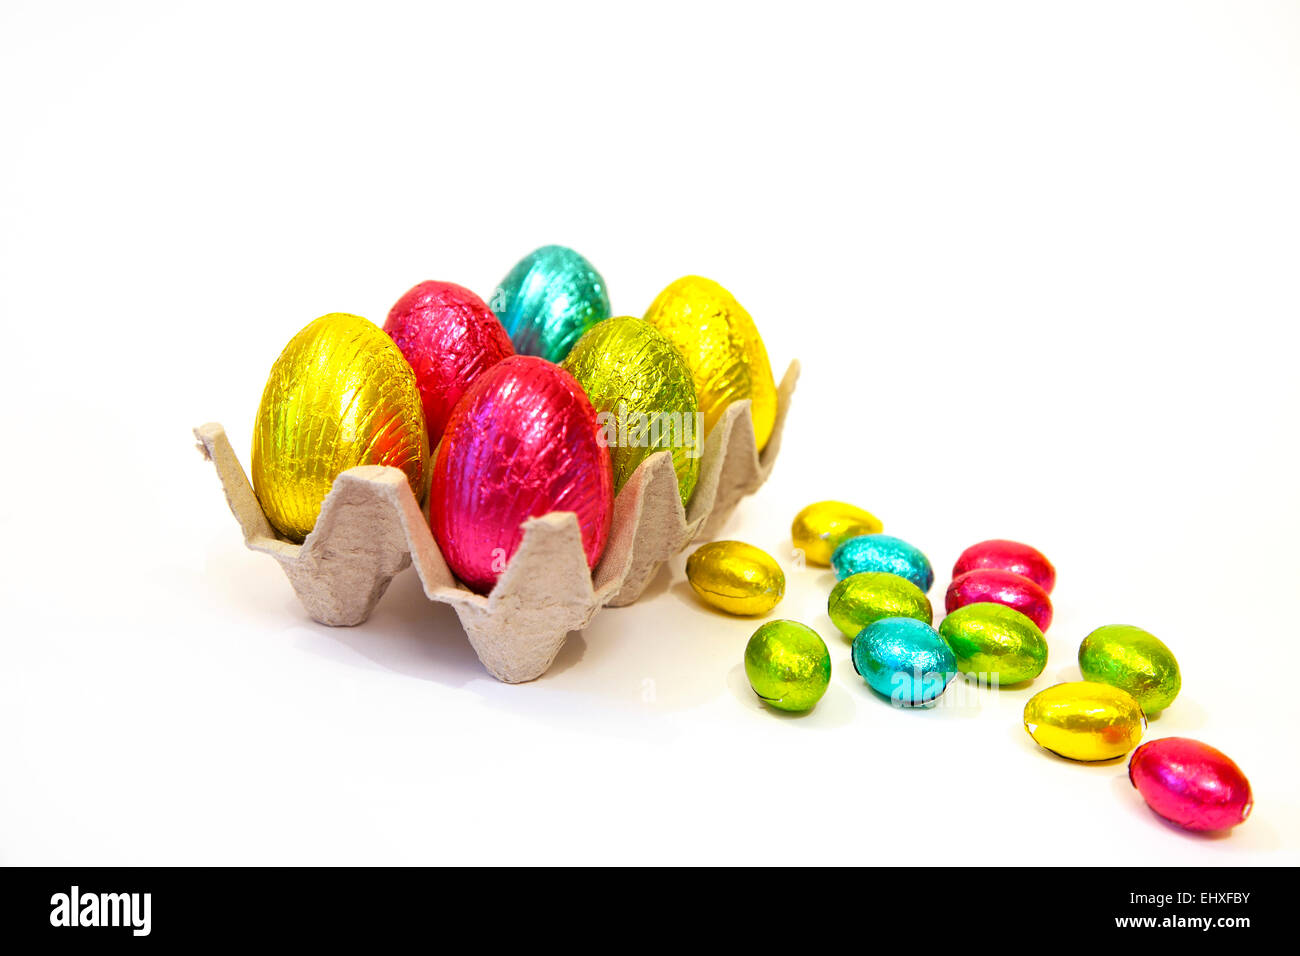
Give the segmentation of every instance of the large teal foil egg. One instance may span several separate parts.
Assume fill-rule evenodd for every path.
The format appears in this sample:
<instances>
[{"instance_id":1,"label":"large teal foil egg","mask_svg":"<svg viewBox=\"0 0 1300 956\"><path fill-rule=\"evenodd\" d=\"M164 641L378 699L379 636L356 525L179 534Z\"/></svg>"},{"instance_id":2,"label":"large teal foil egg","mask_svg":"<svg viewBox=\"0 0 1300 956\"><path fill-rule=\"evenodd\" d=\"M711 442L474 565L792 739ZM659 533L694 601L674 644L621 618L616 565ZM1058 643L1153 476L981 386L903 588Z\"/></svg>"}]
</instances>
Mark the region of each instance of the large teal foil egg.
<instances>
[{"instance_id":1,"label":"large teal foil egg","mask_svg":"<svg viewBox=\"0 0 1300 956\"><path fill-rule=\"evenodd\" d=\"M956 658L948 645L931 626L912 618L897 617L878 620L862 630L854 639L851 652L854 668L875 691L889 698L896 707L912 707L927 704L941 695L957 672Z\"/></svg>"},{"instance_id":2,"label":"large teal foil egg","mask_svg":"<svg viewBox=\"0 0 1300 956\"><path fill-rule=\"evenodd\" d=\"M558 364L577 341L590 327L612 315L605 281L591 263L573 249L552 245L539 248L522 259L501 282L488 303L508 333L517 354L538 356Z\"/></svg>"},{"instance_id":3,"label":"large teal foil egg","mask_svg":"<svg viewBox=\"0 0 1300 956\"><path fill-rule=\"evenodd\" d=\"M920 550L907 542L893 536L882 534L868 534L848 539L840 544L832 554L831 562L838 579L842 580L851 575L866 572L882 572L895 574L913 583L923 592L928 592L933 583L934 575L930 562Z\"/></svg>"}]
</instances>

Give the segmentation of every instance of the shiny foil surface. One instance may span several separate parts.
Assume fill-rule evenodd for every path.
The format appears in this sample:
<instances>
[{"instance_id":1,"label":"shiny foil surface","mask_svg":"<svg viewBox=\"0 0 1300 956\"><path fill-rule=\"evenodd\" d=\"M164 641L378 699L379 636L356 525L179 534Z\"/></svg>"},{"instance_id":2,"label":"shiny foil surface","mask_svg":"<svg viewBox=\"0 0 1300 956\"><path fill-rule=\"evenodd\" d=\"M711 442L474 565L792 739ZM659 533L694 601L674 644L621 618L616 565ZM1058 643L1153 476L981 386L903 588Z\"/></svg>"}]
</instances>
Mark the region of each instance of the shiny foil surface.
<instances>
[{"instance_id":1,"label":"shiny foil surface","mask_svg":"<svg viewBox=\"0 0 1300 956\"><path fill-rule=\"evenodd\" d=\"M1178 662L1170 649L1154 635L1140 628L1126 625L1107 625L1094 630L1079 644L1078 659L1081 672L1086 680L1108 684L1123 689L1137 699L1147 714L1155 714L1169 706L1181 690L1181 676Z\"/></svg>"},{"instance_id":2,"label":"shiny foil surface","mask_svg":"<svg viewBox=\"0 0 1300 956\"><path fill-rule=\"evenodd\" d=\"M697 418L698 407L693 379L680 354L664 335L641 319L623 316L600 321L581 337L561 363L580 383L595 409L612 457L616 495L646 457L664 449L671 453L681 501L687 505L698 478L703 439Z\"/></svg>"},{"instance_id":3,"label":"shiny foil surface","mask_svg":"<svg viewBox=\"0 0 1300 956\"><path fill-rule=\"evenodd\" d=\"M838 545L849 538L882 532L884 526L874 515L851 504L832 500L814 502L802 509L793 520L791 530L793 546L803 552L806 563L818 566L829 566L833 552Z\"/></svg>"},{"instance_id":4,"label":"shiny foil surface","mask_svg":"<svg viewBox=\"0 0 1300 956\"><path fill-rule=\"evenodd\" d=\"M902 539L878 533L851 538L841 543L832 554L831 563L839 579L866 571L891 573L906 579L927 593L933 583L934 575L930 562L920 550Z\"/></svg>"},{"instance_id":5,"label":"shiny foil surface","mask_svg":"<svg viewBox=\"0 0 1300 956\"><path fill-rule=\"evenodd\" d=\"M929 626L933 620L933 611L929 600L923 592L908 580L887 572L862 572L845 578L836 584L828 598L828 614L834 624L846 637L854 638L866 627L879 620L895 617L913 618Z\"/></svg>"},{"instance_id":6,"label":"shiny foil surface","mask_svg":"<svg viewBox=\"0 0 1300 956\"><path fill-rule=\"evenodd\" d=\"M1025 704L1024 728L1040 746L1063 757L1080 761L1097 761L1119 757L1136 747L1146 728L1146 718L1138 702L1122 690L1103 684L1082 681L1057 684L1038 693Z\"/></svg>"},{"instance_id":7,"label":"shiny foil surface","mask_svg":"<svg viewBox=\"0 0 1300 956\"><path fill-rule=\"evenodd\" d=\"M725 288L714 281L697 276L686 276L671 283L656 297L644 318L667 336L683 356L694 377L699 407L704 416L706 433L713 429L731 402L749 398L756 443L760 451L765 447L774 426L777 406L777 391L765 346L750 315Z\"/></svg>"},{"instance_id":8,"label":"shiny foil surface","mask_svg":"<svg viewBox=\"0 0 1300 956\"><path fill-rule=\"evenodd\" d=\"M952 573L953 578L972 570L990 568L1013 572L1029 578L1050 595L1055 585L1056 573L1054 566L1040 551L1026 544L1004 539L993 539L975 544L963 551L954 566Z\"/></svg>"},{"instance_id":9,"label":"shiny foil surface","mask_svg":"<svg viewBox=\"0 0 1300 956\"><path fill-rule=\"evenodd\" d=\"M426 281L415 286L399 299L390 311L383 328L394 341L414 371L421 395L430 447L435 448L444 431L454 405L476 378L493 365L514 353L508 335L488 306L472 291L450 282Z\"/></svg>"},{"instance_id":10,"label":"shiny foil surface","mask_svg":"<svg viewBox=\"0 0 1300 956\"><path fill-rule=\"evenodd\" d=\"M560 367L536 357L515 356L502 361L480 376L455 408L436 456L430 495L430 521L437 543L452 572L468 587L480 593L488 593L522 541L522 522L552 512L576 513L589 566L594 567L605 547L612 518L613 480L608 450L598 441L595 413L578 383Z\"/></svg>"},{"instance_id":11,"label":"shiny foil surface","mask_svg":"<svg viewBox=\"0 0 1300 956\"><path fill-rule=\"evenodd\" d=\"M1147 742L1134 751L1129 763L1129 779L1154 812L1179 826L1192 831L1220 831L1234 827L1245 821L1253 808L1253 798L1249 781L1234 761L1214 747L1192 738L1169 737Z\"/></svg>"},{"instance_id":12,"label":"shiny foil surface","mask_svg":"<svg viewBox=\"0 0 1300 956\"><path fill-rule=\"evenodd\" d=\"M890 699L895 706L914 707L929 703L940 696L956 673L956 662L951 650L932 627L921 621L910 618L895 617L878 620L860 632L853 640L851 656L856 671L874 691Z\"/></svg>"},{"instance_id":13,"label":"shiny foil surface","mask_svg":"<svg viewBox=\"0 0 1300 956\"><path fill-rule=\"evenodd\" d=\"M704 545L693 552L686 562L686 574L690 586L705 603L731 614L748 616L766 614L781 601L785 590L785 575L775 560L761 549L739 541L718 541Z\"/></svg>"},{"instance_id":14,"label":"shiny foil surface","mask_svg":"<svg viewBox=\"0 0 1300 956\"><path fill-rule=\"evenodd\" d=\"M996 569L977 569L965 573L954 579L948 587L945 597L945 609L950 613L961 607L978 602L993 602L1010 607L1027 616L1044 632L1050 627L1053 611L1050 599L1044 590L1031 580L1015 573Z\"/></svg>"},{"instance_id":15,"label":"shiny foil surface","mask_svg":"<svg viewBox=\"0 0 1300 956\"><path fill-rule=\"evenodd\" d=\"M502 281L491 297L490 306L500 320L519 355L538 356L557 363L563 360L571 348L588 329L612 314L605 281L591 263L574 250L557 244L537 249L519 261Z\"/></svg>"},{"instance_id":16,"label":"shiny foil surface","mask_svg":"<svg viewBox=\"0 0 1300 956\"><path fill-rule=\"evenodd\" d=\"M359 465L387 465L403 470L417 499L423 499L429 452L420 396L414 373L394 342L370 321L355 315L335 313L318 318L293 337L274 364L264 390L255 421L251 465L253 488L268 520L285 538L299 542L310 532L336 477L343 471Z\"/></svg>"},{"instance_id":17,"label":"shiny foil surface","mask_svg":"<svg viewBox=\"0 0 1300 956\"><path fill-rule=\"evenodd\" d=\"M992 683L994 678L999 685L1010 685L1034 679L1042 673L1048 660L1048 646L1042 631L1025 615L1001 604L983 602L966 605L948 614L937 629L953 651L960 671L980 678L982 682Z\"/></svg>"},{"instance_id":18,"label":"shiny foil surface","mask_svg":"<svg viewBox=\"0 0 1300 956\"><path fill-rule=\"evenodd\" d=\"M759 698L775 709L796 712L811 710L825 693L831 678L831 658L827 647L816 631L800 623L787 620L776 620L762 624L751 637L744 652L744 668L751 687Z\"/></svg>"}]
</instances>

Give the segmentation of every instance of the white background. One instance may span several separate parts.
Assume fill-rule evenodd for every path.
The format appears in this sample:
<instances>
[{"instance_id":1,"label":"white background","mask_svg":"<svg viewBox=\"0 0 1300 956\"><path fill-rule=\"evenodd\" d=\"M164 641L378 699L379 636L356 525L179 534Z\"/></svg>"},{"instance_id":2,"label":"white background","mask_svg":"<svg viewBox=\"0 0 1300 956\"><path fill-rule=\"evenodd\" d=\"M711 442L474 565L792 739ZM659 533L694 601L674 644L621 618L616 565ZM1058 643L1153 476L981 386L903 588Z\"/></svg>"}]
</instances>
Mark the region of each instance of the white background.
<instances>
[{"instance_id":1,"label":"white background","mask_svg":"<svg viewBox=\"0 0 1300 956\"><path fill-rule=\"evenodd\" d=\"M0 515L0 861L14 863L460 862L1021 863L1297 863L1300 823L1295 680L1297 579L1296 324L1300 302L1300 11L1295 3L1166 3L651 6L363 6L7 4L0 15L0 282L5 390ZM1148 734L1196 736L1233 755L1254 783L1256 813L1228 838L1192 837L1159 822L1127 784L1125 764L1075 765L1039 751L1020 727L1025 690L922 713L895 711L863 687L824 611L830 572L792 569L780 615L817 626L834 652L833 685L814 713L794 720L763 711L745 686L740 656L756 622L713 614L692 599L678 560L637 607L601 613L537 683L506 687L485 675L448 610L428 603L408 570L363 627L333 630L310 622L272 559L245 550L212 470L193 449L191 426L219 419L245 461L264 376L286 340L320 313L351 310L380 322L399 294L426 277L458 281L486 296L520 255L549 241L575 246L605 273L616 312L640 314L661 286L690 271L723 281L757 318L779 376L792 357L805 365L773 480L739 509L726 532L786 557L793 513L822 497L856 501L932 557L939 604L957 553L988 536L1031 541L1059 568L1049 666L1034 688L1074 677L1077 642L1101 623L1138 623L1164 638L1182 661L1184 691Z\"/></svg>"}]
</instances>

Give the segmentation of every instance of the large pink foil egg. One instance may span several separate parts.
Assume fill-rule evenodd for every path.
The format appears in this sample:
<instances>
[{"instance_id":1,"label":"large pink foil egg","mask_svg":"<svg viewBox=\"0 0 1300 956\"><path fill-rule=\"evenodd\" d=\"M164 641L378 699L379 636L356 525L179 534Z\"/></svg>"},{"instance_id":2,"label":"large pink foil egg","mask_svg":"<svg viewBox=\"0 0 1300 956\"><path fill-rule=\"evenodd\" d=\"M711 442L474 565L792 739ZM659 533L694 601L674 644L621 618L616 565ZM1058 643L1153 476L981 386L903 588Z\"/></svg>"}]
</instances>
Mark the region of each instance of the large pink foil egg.
<instances>
[{"instance_id":1,"label":"large pink foil egg","mask_svg":"<svg viewBox=\"0 0 1300 956\"><path fill-rule=\"evenodd\" d=\"M979 602L992 602L1010 607L1026 615L1044 632L1049 628L1053 613L1050 599L1045 591L1033 581L1019 574L994 568L981 568L964 573L954 578L947 590L945 597L946 610L950 613L960 607Z\"/></svg>"},{"instance_id":2,"label":"large pink foil egg","mask_svg":"<svg viewBox=\"0 0 1300 956\"><path fill-rule=\"evenodd\" d=\"M394 341L414 371L422 401L430 448L434 448L442 436L455 404L474 381L485 371L514 352L510 339L499 321L483 300L470 290L449 282L427 281L415 286L399 299L390 311L383 328Z\"/></svg>"},{"instance_id":3,"label":"large pink foil egg","mask_svg":"<svg viewBox=\"0 0 1300 956\"><path fill-rule=\"evenodd\" d=\"M613 475L609 450L600 440L595 411L577 381L564 369L539 357L515 356L503 360L479 376L454 409L444 432L434 467L430 496L430 521L435 538L451 570L468 587L480 593L489 593L522 540L524 520L554 512L573 512L577 516L588 565L593 568L603 552L610 530L613 504Z\"/></svg>"},{"instance_id":4,"label":"large pink foil egg","mask_svg":"<svg viewBox=\"0 0 1300 956\"><path fill-rule=\"evenodd\" d=\"M1243 822L1251 812L1253 801L1250 783L1235 762L1215 748L1191 738L1167 737L1145 743L1134 751L1129 762L1129 779L1152 810L1162 817L1188 830L1197 831L1225 830Z\"/></svg>"},{"instance_id":5,"label":"large pink foil egg","mask_svg":"<svg viewBox=\"0 0 1300 956\"><path fill-rule=\"evenodd\" d=\"M991 539L968 547L959 557L951 573L954 578L969 571L982 568L992 568L1012 572L1028 578L1040 586L1049 595L1055 584L1056 572L1050 561L1038 550L1026 544L1006 539Z\"/></svg>"}]
</instances>

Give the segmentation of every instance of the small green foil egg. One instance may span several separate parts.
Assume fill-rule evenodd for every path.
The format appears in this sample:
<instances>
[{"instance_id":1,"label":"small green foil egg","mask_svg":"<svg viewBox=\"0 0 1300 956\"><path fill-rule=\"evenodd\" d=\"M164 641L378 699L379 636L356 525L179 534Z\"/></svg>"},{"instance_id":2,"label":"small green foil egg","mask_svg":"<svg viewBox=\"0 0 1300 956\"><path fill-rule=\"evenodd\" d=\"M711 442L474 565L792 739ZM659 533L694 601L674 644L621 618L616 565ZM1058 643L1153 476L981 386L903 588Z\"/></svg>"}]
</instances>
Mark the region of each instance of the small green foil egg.
<instances>
[{"instance_id":1,"label":"small green foil egg","mask_svg":"<svg viewBox=\"0 0 1300 956\"><path fill-rule=\"evenodd\" d=\"M817 632L803 624L788 620L775 620L763 624L752 635L745 650L744 665L747 678L756 695L768 705L780 710L797 712L811 710L826 692L831 676L831 660L827 646Z\"/></svg>"},{"instance_id":2,"label":"small green foil egg","mask_svg":"<svg viewBox=\"0 0 1300 956\"><path fill-rule=\"evenodd\" d=\"M692 374L674 345L655 327L637 318L621 315L598 322L580 338L560 364L578 380L593 405L604 443L610 448L616 494L646 458L659 451L669 451L678 480L679 497L685 507L698 479L703 432Z\"/></svg>"},{"instance_id":3,"label":"small green foil egg","mask_svg":"<svg viewBox=\"0 0 1300 956\"><path fill-rule=\"evenodd\" d=\"M1126 625L1108 625L1095 630L1082 641L1078 654L1079 667L1085 679L1118 687L1133 696L1148 714L1160 712L1172 703L1181 689L1181 674L1176 658L1167 646L1152 634L1140 628Z\"/></svg>"},{"instance_id":4,"label":"small green foil egg","mask_svg":"<svg viewBox=\"0 0 1300 956\"><path fill-rule=\"evenodd\" d=\"M1041 674L1047 664L1048 646L1042 631L1027 616L1012 608L992 602L977 602L957 609L945 617L937 630L954 652L959 670L963 673L1003 684L1013 684L1031 680Z\"/></svg>"},{"instance_id":5,"label":"small green foil egg","mask_svg":"<svg viewBox=\"0 0 1300 956\"><path fill-rule=\"evenodd\" d=\"M689 585L703 601L730 614L749 616L765 614L777 605L785 593L785 575L775 560L763 550L739 541L718 541L701 546L687 559L686 572Z\"/></svg>"},{"instance_id":6,"label":"small green foil egg","mask_svg":"<svg viewBox=\"0 0 1300 956\"><path fill-rule=\"evenodd\" d=\"M828 600L828 614L835 625L846 637L853 638L864 628L878 620L894 617L912 618L929 625L933 622L933 610L927 596L914 584L900 576L885 572L863 572L846 577L837 583Z\"/></svg>"}]
</instances>

